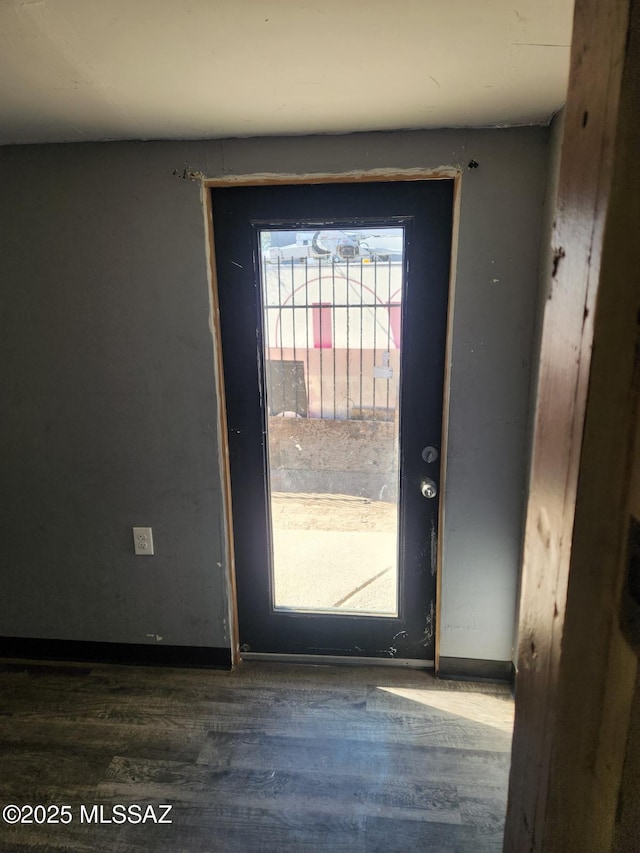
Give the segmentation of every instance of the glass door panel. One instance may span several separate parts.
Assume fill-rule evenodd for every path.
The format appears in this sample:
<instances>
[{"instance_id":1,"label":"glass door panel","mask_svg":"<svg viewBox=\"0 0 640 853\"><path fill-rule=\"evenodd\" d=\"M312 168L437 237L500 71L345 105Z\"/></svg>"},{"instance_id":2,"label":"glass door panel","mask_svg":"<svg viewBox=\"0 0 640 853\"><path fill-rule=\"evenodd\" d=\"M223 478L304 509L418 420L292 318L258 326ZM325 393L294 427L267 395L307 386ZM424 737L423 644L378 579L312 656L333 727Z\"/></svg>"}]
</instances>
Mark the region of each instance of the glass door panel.
<instances>
[{"instance_id":1,"label":"glass door panel","mask_svg":"<svg viewBox=\"0 0 640 853\"><path fill-rule=\"evenodd\" d=\"M268 487L272 533L272 604L275 609L396 616L398 612L398 490L399 482L398 415L404 252L403 227L370 229L260 230L260 272L263 316L268 446Z\"/></svg>"}]
</instances>

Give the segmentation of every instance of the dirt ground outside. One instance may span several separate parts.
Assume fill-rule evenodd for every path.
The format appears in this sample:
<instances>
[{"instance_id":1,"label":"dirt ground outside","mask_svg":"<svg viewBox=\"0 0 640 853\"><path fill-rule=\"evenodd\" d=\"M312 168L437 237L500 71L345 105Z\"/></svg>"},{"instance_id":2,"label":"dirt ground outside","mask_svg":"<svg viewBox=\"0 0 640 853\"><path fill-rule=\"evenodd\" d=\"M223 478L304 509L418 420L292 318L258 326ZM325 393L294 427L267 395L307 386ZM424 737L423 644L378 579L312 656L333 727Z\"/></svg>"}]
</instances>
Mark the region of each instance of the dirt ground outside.
<instances>
[{"instance_id":1,"label":"dirt ground outside","mask_svg":"<svg viewBox=\"0 0 640 853\"><path fill-rule=\"evenodd\" d=\"M390 502L378 501L346 495L290 493L274 492L272 496L272 518L274 527L291 530L296 529L338 531L362 531L395 532L397 524L397 504Z\"/></svg>"}]
</instances>

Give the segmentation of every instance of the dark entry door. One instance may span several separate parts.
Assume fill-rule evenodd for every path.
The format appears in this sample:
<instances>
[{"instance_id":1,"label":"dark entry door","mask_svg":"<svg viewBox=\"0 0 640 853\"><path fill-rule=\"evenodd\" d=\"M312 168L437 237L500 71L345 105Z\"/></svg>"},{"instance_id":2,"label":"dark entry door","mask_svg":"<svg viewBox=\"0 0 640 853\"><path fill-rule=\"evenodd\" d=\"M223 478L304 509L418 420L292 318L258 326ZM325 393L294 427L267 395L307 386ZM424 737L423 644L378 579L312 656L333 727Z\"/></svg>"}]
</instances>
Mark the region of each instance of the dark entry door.
<instances>
[{"instance_id":1,"label":"dark entry door","mask_svg":"<svg viewBox=\"0 0 640 853\"><path fill-rule=\"evenodd\" d=\"M453 180L213 188L212 202L229 445L236 576L241 650L247 653L289 654L430 660L434 658L436 566L445 345L452 228Z\"/></svg>"}]
</instances>

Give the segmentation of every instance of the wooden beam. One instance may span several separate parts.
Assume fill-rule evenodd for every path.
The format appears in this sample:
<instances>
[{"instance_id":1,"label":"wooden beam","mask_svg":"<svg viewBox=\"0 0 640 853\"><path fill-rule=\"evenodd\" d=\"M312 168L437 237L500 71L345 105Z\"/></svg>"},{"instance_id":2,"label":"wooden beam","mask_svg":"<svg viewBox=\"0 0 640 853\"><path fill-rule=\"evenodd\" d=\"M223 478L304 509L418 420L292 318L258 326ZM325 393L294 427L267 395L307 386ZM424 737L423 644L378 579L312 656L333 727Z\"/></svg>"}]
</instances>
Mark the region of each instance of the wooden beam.
<instances>
[{"instance_id":1,"label":"wooden beam","mask_svg":"<svg viewBox=\"0 0 640 853\"><path fill-rule=\"evenodd\" d=\"M629 456L636 415L634 380L640 269L640 186L637 166L640 138L638 119L638 0L576 0L570 79L553 241L554 262L543 326L531 483L525 537L516 692L516 712L505 851L608 851L611 846L637 660L618 629L628 518Z\"/></svg>"}]
</instances>

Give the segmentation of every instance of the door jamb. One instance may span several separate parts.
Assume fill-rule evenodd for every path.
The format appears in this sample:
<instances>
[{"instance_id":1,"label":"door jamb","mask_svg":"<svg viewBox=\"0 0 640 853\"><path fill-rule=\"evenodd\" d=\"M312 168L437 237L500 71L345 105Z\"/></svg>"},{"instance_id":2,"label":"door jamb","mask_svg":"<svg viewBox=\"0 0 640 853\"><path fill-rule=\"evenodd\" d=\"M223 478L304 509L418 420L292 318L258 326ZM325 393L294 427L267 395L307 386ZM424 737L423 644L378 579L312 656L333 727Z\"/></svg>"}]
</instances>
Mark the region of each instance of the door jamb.
<instances>
[{"instance_id":1,"label":"door jamb","mask_svg":"<svg viewBox=\"0 0 640 853\"><path fill-rule=\"evenodd\" d=\"M446 330L444 388L443 394L439 508L439 524L436 559L435 646L435 673L439 671L442 577L443 536L445 517L444 496L446 479L450 392L451 362L456 266L459 229L462 169L450 167L430 170L418 169L382 169L367 171L360 170L341 173L316 173L300 174L262 173L226 176L222 178L206 178L200 173L187 173L186 177L200 181L206 241L207 270L210 298L210 325L213 341L214 376L217 399L217 424L219 440L219 458L224 514L223 530L228 602L228 622L231 646L231 664L234 669L241 661L239 645L239 625L231 500L231 485L219 305L211 188L222 187L376 182L387 183L402 181L435 180L449 179L454 181L451 255Z\"/></svg>"}]
</instances>

